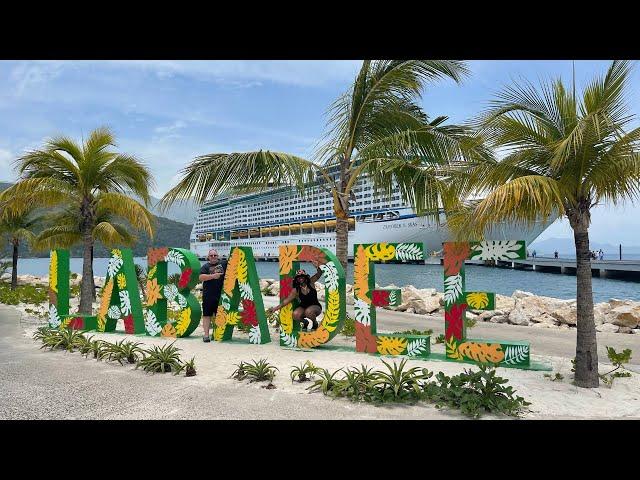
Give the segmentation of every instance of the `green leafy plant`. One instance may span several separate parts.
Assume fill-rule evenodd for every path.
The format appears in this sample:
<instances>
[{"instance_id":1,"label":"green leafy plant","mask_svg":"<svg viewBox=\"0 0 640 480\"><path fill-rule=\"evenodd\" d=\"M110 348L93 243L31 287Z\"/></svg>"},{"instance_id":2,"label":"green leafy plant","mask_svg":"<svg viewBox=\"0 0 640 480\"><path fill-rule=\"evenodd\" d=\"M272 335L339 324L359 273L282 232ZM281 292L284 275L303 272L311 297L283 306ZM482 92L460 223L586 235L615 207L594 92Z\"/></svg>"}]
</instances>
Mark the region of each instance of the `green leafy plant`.
<instances>
[{"instance_id":1,"label":"green leafy plant","mask_svg":"<svg viewBox=\"0 0 640 480\"><path fill-rule=\"evenodd\" d=\"M355 319L348 315L346 315L345 319L341 333L345 336L351 337L355 336Z\"/></svg>"},{"instance_id":2,"label":"green leafy plant","mask_svg":"<svg viewBox=\"0 0 640 480\"><path fill-rule=\"evenodd\" d=\"M398 365L395 361L392 365L382 360L388 371L377 371L376 379L372 383L376 399L383 402L388 401L402 401L409 400L418 401L422 396L422 384L434 374L423 368L413 367L407 370L404 369L408 360L404 359Z\"/></svg>"},{"instance_id":3,"label":"green leafy plant","mask_svg":"<svg viewBox=\"0 0 640 480\"><path fill-rule=\"evenodd\" d=\"M472 319L466 317L466 315L464 319L465 327L468 329L470 329L476 326L477 322L477 319Z\"/></svg>"},{"instance_id":4,"label":"green leafy plant","mask_svg":"<svg viewBox=\"0 0 640 480\"><path fill-rule=\"evenodd\" d=\"M293 366L293 369L290 373L290 375L292 382L296 381L297 376L297 382L301 383L310 380L317 373L318 369L311 361L307 361L299 366Z\"/></svg>"},{"instance_id":5,"label":"green leafy plant","mask_svg":"<svg viewBox=\"0 0 640 480\"><path fill-rule=\"evenodd\" d=\"M247 369L248 363L243 361L242 361L238 364L234 364L237 368L232 373L230 377L239 381L240 381L244 380L247 376L246 367Z\"/></svg>"},{"instance_id":6,"label":"green leafy plant","mask_svg":"<svg viewBox=\"0 0 640 480\"><path fill-rule=\"evenodd\" d=\"M278 368L268 363L267 359L261 359L258 361L253 360L253 363L249 363L245 365L244 371L247 377L252 379L251 382L259 382L268 380L272 384L273 379Z\"/></svg>"},{"instance_id":7,"label":"green leafy plant","mask_svg":"<svg viewBox=\"0 0 640 480\"><path fill-rule=\"evenodd\" d=\"M35 340L41 340L52 333L53 329L47 325L48 326L42 326L38 328L37 329L31 337Z\"/></svg>"},{"instance_id":8,"label":"green leafy plant","mask_svg":"<svg viewBox=\"0 0 640 480\"><path fill-rule=\"evenodd\" d=\"M565 378L564 377L561 373L557 372L556 371L555 375L548 374L544 374L544 377L550 380L551 381L561 381Z\"/></svg>"},{"instance_id":9,"label":"green leafy plant","mask_svg":"<svg viewBox=\"0 0 640 480\"><path fill-rule=\"evenodd\" d=\"M435 339L435 343L438 344L444 343L445 342L445 338L444 334L439 334Z\"/></svg>"},{"instance_id":10,"label":"green leafy plant","mask_svg":"<svg viewBox=\"0 0 640 480\"><path fill-rule=\"evenodd\" d=\"M466 370L460 374L450 377L441 372L436 375L437 384L429 384L424 386L423 390L425 398L435 403L437 408L445 406L460 409L463 414L476 418L480 416L483 411L494 413L499 413L512 416L519 416L523 409L531 404L522 397L514 395L513 387L507 386L508 380L496 375L495 367L481 364L478 371Z\"/></svg>"},{"instance_id":11,"label":"green leafy plant","mask_svg":"<svg viewBox=\"0 0 640 480\"><path fill-rule=\"evenodd\" d=\"M236 324L236 328L240 331L246 334L247 334L251 331L252 325L250 324L246 324L239 320Z\"/></svg>"},{"instance_id":12,"label":"green leafy plant","mask_svg":"<svg viewBox=\"0 0 640 480\"><path fill-rule=\"evenodd\" d=\"M184 367L186 371L185 376L189 377L197 375L196 374L195 361L195 357L192 357L189 361L184 363Z\"/></svg>"},{"instance_id":13,"label":"green leafy plant","mask_svg":"<svg viewBox=\"0 0 640 480\"><path fill-rule=\"evenodd\" d=\"M177 369L183 369L179 354L180 349L174 346L175 341L170 344L166 344L160 347L154 346L150 349L142 349L142 358L136 363L136 369L142 367L144 371L149 371L155 373L164 373L174 371Z\"/></svg>"},{"instance_id":14,"label":"green leafy plant","mask_svg":"<svg viewBox=\"0 0 640 480\"><path fill-rule=\"evenodd\" d=\"M49 348L52 350L57 349L61 349L72 352L80 345L84 342L83 334L79 331L66 328L64 329L53 329L46 335L42 338L43 344L41 348Z\"/></svg>"},{"instance_id":15,"label":"green leafy plant","mask_svg":"<svg viewBox=\"0 0 640 480\"><path fill-rule=\"evenodd\" d=\"M394 332L394 334L401 335L416 335L429 336L433 334L433 330L431 329L427 329L423 331L421 331L416 329L413 329L409 330Z\"/></svg>"},{"instance_id":16,"label":"green leafy plant","mask_svg":"<svg viewBox=\"0 0 640 480\"><path fill-rule=\"evenodd\" d=\"M277 311L270 313L267 311L265 311L265 315L267 319L268 324L272 327L276 329L279 329L280 325L279 313Z\"/></svg>"},{"instance_id":17,"label":"green leafy plant","mask_svg":"<svg viewBox=\"0 0 640 480\"><path fill-rule=\"evenodd\" d=\"M93 358L97 360L101 360L102 358L103 352L108 342L102 341L104 340L93 340L88 343L85 354L83 355L87 356L93 353Z\"/></svg>"},{"instance_id":18,"label":"green leafy plant","mask_svg":"<svg viewBox=\"0 0 640 480\"><path fill-rule=\"evenodd\" d=\"M347 369L343 378L334 386L334 391L337 396L343 396L347 397L353 401L372 401L373 397L373 382L377 379L378 373L364 365L361 365L360 369L354 368Z\"/></svg>"},{"instance_id":19,"label":"green leafy plant","mask_svg":"<svg viewBox=\"0 0 640 480\"><path fill-rule=\"evenodd\" d=\"M138 346L142 344L138 342L133 342L126 340L122 340L113 344L109 343L105 347L104 353L107 357L109 361L116 361L122 365L124 360L131 364L134 364L142 354L143 350Z\"/></svg>"},{"instance_id":20,"label":"green leafy plant","mask_svg":"<svg viewBox=\"0 0 640 480\"><path fill-rule=\"evenodd\" d=\"M312 391L320 391L325 395L334 390L335 387L340 385L340 381L335 377L338 373L343 371L343 369L338 369L332 373L325 369L319 369L317 373L319 377L311 386L307 387L307 390Z\"/></svg>"},{"instance_id":21,"label":"green leafy plant","mask_svg":"<svg viewBox=\"0 0 640 480\"><path fill-rule=\"evenodd\" d=\"M625 349L619 353L612 347L606 346L607 351L607 355L612 364L615 368L604 374L600 374L600 377L603 382L610 387L613 385L613 381L617 378L630 377L631 373L626 368L624 364L630 361L632 353L632 349ZM617 371L621 368L626 371L621 372Z\"/></svg>"}]
</instances>

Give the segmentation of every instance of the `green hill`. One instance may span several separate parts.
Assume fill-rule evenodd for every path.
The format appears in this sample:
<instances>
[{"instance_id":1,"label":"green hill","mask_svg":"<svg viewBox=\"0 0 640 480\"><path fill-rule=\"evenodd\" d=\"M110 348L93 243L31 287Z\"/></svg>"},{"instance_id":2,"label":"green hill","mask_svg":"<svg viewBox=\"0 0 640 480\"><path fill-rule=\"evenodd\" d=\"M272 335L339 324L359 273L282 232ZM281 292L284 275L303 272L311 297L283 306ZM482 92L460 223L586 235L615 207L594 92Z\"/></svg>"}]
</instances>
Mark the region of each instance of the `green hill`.
<instances>
[{"instance_id":1,"label":"green hill","mask_svg":"<svg viewBox=\"0 0 640 480\"><path fill-rule=\"evenodd\" d=\"M145 256L149 247L154 246L167 246L189 249L189 237L192 229L192 225L187 224L175 221L164 217L154 216L156 221L155 230L155 237L152 242L147 235L140 233L138 236L138 240L135 245L131 248L134 256ZM110 251L103 245L97 241L94 248L94 257L110 257ZM20 252L20 257L48 257L50 252L33 252L22 246ZM82 257L82 245L79 244L71 248L70 252L72 257ZM0 191L12 185L12 183L0 182Z\"/></svg>"}]
</instances>

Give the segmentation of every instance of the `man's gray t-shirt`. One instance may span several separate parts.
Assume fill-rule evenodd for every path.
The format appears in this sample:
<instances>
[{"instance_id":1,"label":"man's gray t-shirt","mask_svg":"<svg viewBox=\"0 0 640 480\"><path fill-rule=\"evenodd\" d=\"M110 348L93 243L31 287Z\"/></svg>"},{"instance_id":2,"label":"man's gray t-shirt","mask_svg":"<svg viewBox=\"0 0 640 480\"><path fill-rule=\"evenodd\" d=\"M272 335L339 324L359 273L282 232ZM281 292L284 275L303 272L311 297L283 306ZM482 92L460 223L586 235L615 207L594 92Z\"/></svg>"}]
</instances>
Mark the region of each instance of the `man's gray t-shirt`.
<instances>
[{"instance_id":1,"label":"man's gray t-shirt","mask_svg":"<svg viewBox=\"0 0 640 480\"><path fill-rule=\"evenodd\" d=\"M207 262L201 267L200 274L211 274L219 272L224 273L219 279L214 279L203 282L203 300L206 299L213 298L218 299L221 294L224 281L224 274L226 272L226 262L222 261L214 265L209 262Z\"/></svg>"}]
</instances>

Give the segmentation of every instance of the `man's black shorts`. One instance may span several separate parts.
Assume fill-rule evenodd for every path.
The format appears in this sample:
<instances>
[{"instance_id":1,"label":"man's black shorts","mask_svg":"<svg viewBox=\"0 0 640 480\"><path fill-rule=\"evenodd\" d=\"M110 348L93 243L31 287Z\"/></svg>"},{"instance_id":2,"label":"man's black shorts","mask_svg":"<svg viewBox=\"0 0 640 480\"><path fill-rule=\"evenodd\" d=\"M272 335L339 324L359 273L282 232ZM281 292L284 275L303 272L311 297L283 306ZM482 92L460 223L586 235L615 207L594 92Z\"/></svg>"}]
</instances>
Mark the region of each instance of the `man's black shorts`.
<instances>
[{"instance_id":1,"label":"man's black shorts","mask_svg":"<svg viewBox=\"0 0 640 480\"><path fill-rule=\"evenodd\" d=\"M213 317L216 315L219 299L219 297L215 297L205 298L203 295L202 308L202 316Z\"/></svg>"}]
</instances>

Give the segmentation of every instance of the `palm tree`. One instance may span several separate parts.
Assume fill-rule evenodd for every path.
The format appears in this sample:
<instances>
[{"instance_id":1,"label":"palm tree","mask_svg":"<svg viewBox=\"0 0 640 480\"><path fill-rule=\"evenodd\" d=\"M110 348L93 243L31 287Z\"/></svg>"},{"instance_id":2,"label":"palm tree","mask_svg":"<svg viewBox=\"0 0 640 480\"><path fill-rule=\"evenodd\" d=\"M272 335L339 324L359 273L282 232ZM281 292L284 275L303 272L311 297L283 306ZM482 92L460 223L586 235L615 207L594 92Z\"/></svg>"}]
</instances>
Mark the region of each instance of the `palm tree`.
<instances>
[{"instance_id":1,"label":"palm tree","mask_svg":"<svg viewBox=\"0 0 640 480\"><path fill-rule=\"evenodd\" d=\"M589 239L589 228L592 208L601 202L616 204L621 201L637 199L640 191L640 128L627 128L634 119L624 95L631 66L628 61L613 61L605 76L598 76L588 84L579 98L558 79L537 89L529 84L512 86L504 90L478 120L479 132L492 147L503 149L505 156L499 162L494 157L476 161L459 175L465 191L479 193L487 197L466 204L454 215L449 216L451 227L465 235L480 237L485 228L499 221L517 221L530 224L541 217L548 218L553 215L566 216L574 233L577 268L577 334L575 384L581 387L593 388L599 386L597 343L594 319Z\"/></svg>"},{"instance_id":2,"label":"palm tree","mask_svg":"<svg viewBox=\"0 0 640 480\"><path fill-rule=\"evenodd\" d=\"M39 234L36 240L40 249L68 248L83 241L82 223L74 206L69 206L51 216L48 227ZM94 241L99 241L107 247L113 247L117 245L131 246L135 243L136 237L129 232L131 226L126 224L112 212L103 200L103 193L98 193L95 198L95 225L91 233ZM90 277L92 293L92 300L95 300L95 287L92 268ZM91 263L93 263L93 245L91 251Z\"/></svg>"},{"instance_id":3,"label":"palm tree","mask_svg":"<svg viewBox=\"0 0 640 480\"><path fill-rule=\"evenodd\" d=\"M34 244L36 237L33 230L42 222L42 217L36 216L31 208L27 208L19 211L9 210L3 210L0 220L0 234L6 235L10 244L12 245L12 265L11 290L15 290L17 286L17 278L19 251L21 241L25 241L30 244Z\"/></svg>"},{"instance_id":4,"label":"palm tree","mask_svg":"<svg viewBox=\"0 0 640 480\"><path fill-rule=\"evenodd\" d=\"M278 186L293 186L303 195L307 183L318 180L322 188L331 193L336 220L336 255L344 267L347 262L348 236L348 219L354 187L362 174L370 175L376 191L390 195L395 182L399 188L403 199L411 203L419 214L427 213L437 215L440 204L449 201L438 171L461 158L465 148L469 148L464 130L459 127L442 125L447 117L439 117L431 121L417 104L425 82L447 77L459 81L468 71L463 61L407 60L367 61L363 64L351 88L330 106L328 129L312 160L285 153L266 151L239 153L217 153L200 156L182 170L182 178L162 199L161 205L166 209L176 201L192 197L201 203L220 194L262 191Z\"/></svg>"},{"instance_id":5,"label":"palm tree","mask_svg":"<svg viewBox=\"0 0 640 480\"><path fill-rule=\"evenodd\" d=\"M71 228L79 230L83 247L83 267L79 313L90 314L92 306L92 254L95 238L107 238L115 242L125 238L122 230L109 221L101 221L106 213L127 220L134 228L145 231L149 236L153 236L152 216L145 207L150 202L149 189L153 182L151 174L145 165L133 156L109 151L109 147L116 147L112 133L106 128L99 128L91 132L87 140L80 145L66 137L58 137L47 141L43 149L30 151L16 161L21 178L16 184L2 193L0 199L7 201L17 209L21 203L26 202L44 207L62 206L77 217L77 225ZM75 238L70 230L64 232L65 224L50 238L67 239ZM145 206L133 199L128 194L135 195L143 200Z\"/></svg>"}]
</instances>

